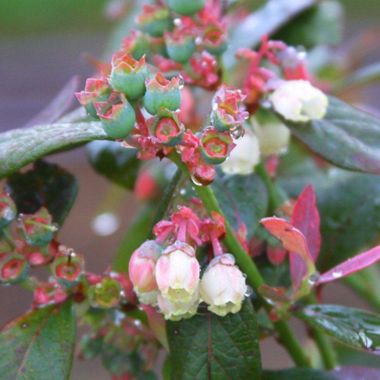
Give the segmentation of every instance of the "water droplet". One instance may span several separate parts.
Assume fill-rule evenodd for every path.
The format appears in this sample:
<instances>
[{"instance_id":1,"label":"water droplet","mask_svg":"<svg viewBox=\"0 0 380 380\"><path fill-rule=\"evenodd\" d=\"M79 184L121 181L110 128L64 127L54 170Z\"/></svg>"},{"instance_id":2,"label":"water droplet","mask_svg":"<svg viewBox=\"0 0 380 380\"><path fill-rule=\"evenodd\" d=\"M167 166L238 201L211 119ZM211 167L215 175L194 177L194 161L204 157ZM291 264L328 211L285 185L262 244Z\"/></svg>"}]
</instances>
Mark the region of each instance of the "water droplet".
<instances>
[{"instance_id":1,"label":"water droplet","mask_svg":"<svg viewBox=\"0 0 380 380\"><path fill-rule=\"evenodd\" d=\"M194 185L199 186L203 186L203 185L194 175L190 175L192 176L190 177L192 182L193 182Z\"/></svg>"},{"instance_id":2,"label":"water droplet","mask_svg":"<svg viewBox=\"0 0 380 380\"><path fill-rule=\"evenodd\" d=\"M187 192L186 189L182 188L181 188L179 192L181 196L185 196Z\"/></svg>"},{"instance_id":3,"label":"water droplet","mask_svg":"<svg viewBox=\"0 0 380 380\"><path fill-rule=\"evenodd\" d=\"M234 127L230 130L230 134L233 139L238 139L243 137L245 133L245 130L243 126L241 125L239 125Z\"/></svg>"},{"instance_id":4,"label":"water droplet","mask_svg":"<svg viewBox=\"0 0 380 380\"><path fill-rule=\"evenodd\" d=\"M27 323L23 323L21 326L21 328L25 329L26 327L27 329L28 325Z\"/></svg>"},{"instance_id":5,"label":"water droplet","mask_svg":"<svg viewBox=\"0 0 380 380\"><path fill-rule=\"evenodd\" d=\"M244 295L246 296L244 297L251 297L253 293L253 291L252 287L248 286L247 285L247 289Z\"/></svg>"},{"instance_id":6,"label":"water droplet","mask_svg":"<svg viewBox=\"0 0 380 380\"><path fill-rule=\"evenodd\" d=\"M179 85L179 89L183 89L185 85L185 81L183 77L181 76L183 75L179 75L178 77L179 81L178 80Z\"/></svg>"},{"instance_id":7,"label":"water droplet","mask_svg":"<svg viewBox=\"0 0 380 380\"><path fill-rule=\"evenodd\" d=\"M181 26L182 22L180 18L175 18L173 22L174 22L174 25L178 27Z\"/></svg>"},{"instance_id":8,"label":"water droplet","mask_svg":"<svg viewBox=\"0 0 380 380\"><path fill-rule=\"evenodd\" d=\"M319 272L315 272L309 276L308 281L308 282L311 287L314 286L317 282L320 276L320 273Z\"/></svg>"},{"instance_id":9,"label":"water droplet","mask_svg":"<svg viewBox=\"0 0 380 380\"><path fill-rule=\"evenodd\" d=\"M360 330L358 334L362 344L365 349L372 349L373 347L373 342L365 332L364 330Z\"/></svg>"},{"instance_id":10,"label":"water droplet","mask_svg":"<svg viewBox=\"0 0 380 380\"><path fill-rule=\"evenodd\" d=\"M333 278L337 279L338 278L342 277L343 276L343 272L341 271L333 271L332 274Z\"/></svg>"},{"instance_id":11,"label":"water droplet","mask_svg":"<svg viewBox=\"0 0 380 380\"><path fill-rule=\"evenodd\" d=\"M197 45L201 45L202 43L202 37L198 36L197 38L196 36L195 43Z\"/></svg>"}]
</instances>

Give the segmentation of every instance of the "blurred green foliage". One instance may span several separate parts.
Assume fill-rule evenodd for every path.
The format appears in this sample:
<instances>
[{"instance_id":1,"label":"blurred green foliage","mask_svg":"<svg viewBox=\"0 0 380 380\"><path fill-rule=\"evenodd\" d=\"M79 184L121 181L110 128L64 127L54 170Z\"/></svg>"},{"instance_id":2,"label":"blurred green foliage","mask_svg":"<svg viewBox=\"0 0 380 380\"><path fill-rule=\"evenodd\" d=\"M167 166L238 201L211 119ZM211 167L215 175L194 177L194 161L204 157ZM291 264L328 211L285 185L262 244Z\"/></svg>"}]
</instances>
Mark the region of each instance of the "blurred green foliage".
<instances>
[{"instance_id":1,"label":"blurred green foliage","mask_svg":"<svg viewBox=\"0 0 380 380\"><path fill-rule=\"evenodd\" d=\"M70 30L77 30L82 31L104 28L110 23L105 20L102 10L104 9L107 0L0 0L0 38L9 35L32 33L63 32Z\"/></svg>"}]
</instances>

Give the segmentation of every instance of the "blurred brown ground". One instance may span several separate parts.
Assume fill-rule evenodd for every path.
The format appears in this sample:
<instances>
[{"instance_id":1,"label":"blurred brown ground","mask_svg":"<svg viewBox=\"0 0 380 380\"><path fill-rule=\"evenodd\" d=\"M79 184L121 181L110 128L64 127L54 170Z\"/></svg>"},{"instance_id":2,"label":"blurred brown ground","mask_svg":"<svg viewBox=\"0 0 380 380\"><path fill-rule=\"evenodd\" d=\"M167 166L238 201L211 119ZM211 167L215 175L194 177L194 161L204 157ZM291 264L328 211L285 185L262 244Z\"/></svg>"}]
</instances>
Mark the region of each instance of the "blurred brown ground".
<instances>
[{"instance_id":1,"label":"blurred brown ground","mask_svg":"<svg viewBox=\"0 0 380 380\"><path fill-rule=\"evenodd\" d=\"M67 31L50 29L49 33L27 33L11 35L0 35L0 131L20 127L38 112L63 86L73 74L80 74L82 80L93 71L84 62L82 52L88 52L95 56L100 56L104 48L108 34L107 27L103 26L101 31L70 31L69 25ZM114 252L138 205L131 195L126 195L121 207L122 225L114 235L106 237L96 236L90 228L90 223L105 195L107 182L91 170L86 160L84 147L75 151L51 156L49 160L59 163L78 177L80 189L77 201L61 233L60 240L86 256L87 268L96 272L101 272L109 265ZM16 287L0 288L0 325L22 313L30 305L31 295ZM108 379L107 373L96 360L84 362L76 360L72 380L99 380ZM279 368L291 365L286 353L272 341L266 341L262 348L265 367ZM342 286L332 286L325 291L327 302L349 305L366 306L363 302ZM376 20L376 15L369 16L357 13L354 18L349 18L349 35L366 25L370 17ZM303 333L297 327L297 332Z\"/></svg>"}]
</instances>

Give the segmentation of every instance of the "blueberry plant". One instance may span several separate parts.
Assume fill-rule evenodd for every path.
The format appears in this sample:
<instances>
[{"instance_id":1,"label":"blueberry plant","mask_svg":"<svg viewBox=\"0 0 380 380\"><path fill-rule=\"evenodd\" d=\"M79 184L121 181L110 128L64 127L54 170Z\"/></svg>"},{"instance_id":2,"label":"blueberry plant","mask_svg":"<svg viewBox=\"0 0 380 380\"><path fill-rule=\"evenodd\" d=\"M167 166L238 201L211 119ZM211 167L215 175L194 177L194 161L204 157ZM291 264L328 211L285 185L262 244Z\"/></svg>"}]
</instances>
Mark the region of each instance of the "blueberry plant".
<instances>
[{"instance_id":1,"label":"blueberry plant","mask_svg":"<svg viewBox=\"0 0 380 380\"><path fill-rule=\"evenodd\" d=\"M0 380L69 380L75 345L80 358L100 357L113 380L134 379L378 379L380 372L376 367L376 356L380 351L380 246L375 246L379 237L380 145L380 120L336 98L348 95L357 102L357 90L380 77L373 66L353 71L333 54L341 34L342 8L335 0L273 0L258 8L253 1L195 0L113 2L111 14L120 19L116 47L108 59L96 62L96 72L75 95L81 107L67 112L66 103L73 95L72 83L67 86L36 125L0 134L0 178L4 179L0 200L0 285L18 285L33 293L32 310L0 329ZM108 269L101 273L90 273L85 267L92 253L77 254L75 247L67 247L58 233L77 195L76 179L65 170L43 159L54 151L67 150L88 142L89 161L96 171L144 202ZM339 280L358 294L374 311L325 303L327 283ZM294 368L268 371L261 363L260 342L273 337L294 362ZM291 317L300 320L306 334L301 340L289 325ZM84 327L77 334L76 325Z\"/></svg>"}]
</instances>

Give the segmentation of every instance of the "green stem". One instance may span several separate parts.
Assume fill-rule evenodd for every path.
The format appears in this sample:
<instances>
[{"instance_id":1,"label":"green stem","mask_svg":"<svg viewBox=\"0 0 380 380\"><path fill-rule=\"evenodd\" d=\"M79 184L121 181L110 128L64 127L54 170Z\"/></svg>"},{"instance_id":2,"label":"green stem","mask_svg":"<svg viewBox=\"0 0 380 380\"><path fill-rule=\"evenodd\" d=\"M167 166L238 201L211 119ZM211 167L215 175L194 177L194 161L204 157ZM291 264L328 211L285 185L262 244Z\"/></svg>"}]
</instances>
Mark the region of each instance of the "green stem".
<instances>
[{"instance_id":1,"label":"green stem","mask_svg":"<svg viewBox=\"0 0 380 380\"><path fill-rule=\"evenodd\" d=\"M282 193L276 184L272 180L265 168L266 167L261 163L255 167L255 171L261 178L264 182L267 188L269 196L269 212L272 213L285 202L287 198L284 193ZM324 365L326 369L330 369L335 368L337 364L335 351L328 337L324 333L317 329L313 328L312 327L311 331L320 352L321 357ZM308 299L308 303L315 303L317 302L314 295L309 295Z\"/></svg>"},{"instance_id":2,"label":"green stem","mask_svg":"<svg viewBox=\"0 0 380 380\"><path fill-rule=\"evenodd\" d=\"M238 264L244 271L251 286L257 291L260 286L265 283L255 264L244 249L237 238L232 227L225 217L226 236L224 240L225 245L234 255ZM288 326L285 321L278 321L273 324L278 334L279 341L287 350L297 366L304 367L310 367L310 360ZM208 212L214 211L224 215L210 186L200 186L194 185L194 189L206 208ZM177 165L188 178L189 176L188 169L176 155L169 156ZM270 311L271 307L264 299L266 311Z\"/></svg>"},{"instance_id":3,"label":"green stem","mask_svg":"<svg viewBox=\"0 0 380 380\"><path fill-rule=\"evenodd\" d=\"M268 191L269 199L269 207L268 213L271 214L275 212L277 208L281 206L287 199L284 193L280 191L280 189L274 183L268 173L263 163L259 163L255 168L255 172L259 175L265 184Z\"/></svg>"}]
</instances>

